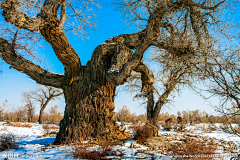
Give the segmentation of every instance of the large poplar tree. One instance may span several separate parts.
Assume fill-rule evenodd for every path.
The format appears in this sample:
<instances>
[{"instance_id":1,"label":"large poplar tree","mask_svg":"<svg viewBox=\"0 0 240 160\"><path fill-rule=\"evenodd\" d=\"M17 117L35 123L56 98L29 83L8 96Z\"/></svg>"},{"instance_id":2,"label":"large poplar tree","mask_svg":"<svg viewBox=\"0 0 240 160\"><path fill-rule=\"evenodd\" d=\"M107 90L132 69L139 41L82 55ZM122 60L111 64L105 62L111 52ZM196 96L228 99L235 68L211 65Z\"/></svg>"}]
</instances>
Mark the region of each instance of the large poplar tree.
<instances>
[{"instance_id":1,"label":"large poplar tree","mask_svg":"<svg viewBox=\"0 0 240 160\"><path fill-rule=\"evenodd\" d=\"M78 1L80 4L88 1L84 1L49 0L41 1L1 0L0 6L2 15L7 23L17 27L12 39L0 38L0 53L3 60L13 68L28 75L32 79L41 84L63 89L66 105L64 117L60 124L60 130L55 141L57 144L62 143L95 138L96 139L105 138L109 140L117 138L126 138L117 125L113 123L114 99L115 91L116 87L125 83L133 70L142 74L142 90L149 90L154 82L154 78L151 74L148 68L142 61L143 56L147 49L153 46L165 51L174 56L178 56L184 61L190 61L196 57L205 57L211 47L210 43L211 37L208 30L214 22L215 12L223 2L210 0L201 1L185 0L137 0L117 1L123 11L139 21L143 21L141 31L131 34L118 35L97 46L93 52L91 60L83 67L80 58L81 54L76 52L69 42L64 31L70 29L64 27L75 22L67 18L77 17L81 19L82 8L75 9ZM66 69L63 75L52 73L44 69L28 60L21 54L17 52L17 49L25 47L16 43L16 39L20 31L24 31L20 36L30 36L25 33L39 33L38 36L42 36L52 47L56 56ZM36 16L24 10L35 6L38 13ZM154 103L152 98L150 98L149 105ZM149 110L149 115L154 113Z\"/></svg>"}]
</instances>

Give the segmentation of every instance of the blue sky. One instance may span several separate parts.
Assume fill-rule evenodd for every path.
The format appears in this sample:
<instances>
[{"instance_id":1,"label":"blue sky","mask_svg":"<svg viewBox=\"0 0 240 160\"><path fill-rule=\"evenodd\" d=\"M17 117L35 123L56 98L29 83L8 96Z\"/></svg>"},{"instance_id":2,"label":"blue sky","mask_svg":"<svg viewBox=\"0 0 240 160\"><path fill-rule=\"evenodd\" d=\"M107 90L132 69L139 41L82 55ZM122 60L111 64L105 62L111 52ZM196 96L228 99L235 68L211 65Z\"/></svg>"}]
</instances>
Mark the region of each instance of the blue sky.
<instances>
[{"instance_id":1,"label":"blue sky","mask_svg":"<svg viewBox=\"0 0 240 160\"><path fill-rule=\"evenodd\" d=\"M108 39L114 36L126 33L132 33L136 32L136 28L132 27L130 28L126 27L126 23L123 23L124 18L122 17L120 12L115 11L114 6L109 5L105 5L98 15L99 17L97 20L97 26L99 30L89 32L90 38L83 40L79 37L69 34L67 34L69 40L71 44L80 56L81 61L83 65L91 58L91 55L94 50L99 44L104 43ZM16 107L25 105L22 101L21 94L23 90L28 91L35 89L38 85L26 75L17 71L13 69L9 69L9 65L4 62L1 63L2 72L0 75L0 104L5 102ZM208 105L203 99L187 89L183 89L181 96L176 96L172 104L169 109L165 107L162 112L168 111L169 113L176 114L178 110L194 110L198 109L203 111L204 110L210 113L214 112L213 108ZM46 43L43 43L44 47L38 53L45 59L41 64L45 69L48 68L52 72L63 74L63 67L53 52L50 46ZM117 97L115 101L115 105L116 111L124 105L128 106L131 110L137 114L144 114L147 110L142 106L140 107L141 102L133 101L133 97L131 94L124 92L120 92ZM48 108L56 104L58 105L63 112L65 106L63 97L61 99L51 102ZM37 112L39 109L37 106Z\"/></svg>"}]
</instances>

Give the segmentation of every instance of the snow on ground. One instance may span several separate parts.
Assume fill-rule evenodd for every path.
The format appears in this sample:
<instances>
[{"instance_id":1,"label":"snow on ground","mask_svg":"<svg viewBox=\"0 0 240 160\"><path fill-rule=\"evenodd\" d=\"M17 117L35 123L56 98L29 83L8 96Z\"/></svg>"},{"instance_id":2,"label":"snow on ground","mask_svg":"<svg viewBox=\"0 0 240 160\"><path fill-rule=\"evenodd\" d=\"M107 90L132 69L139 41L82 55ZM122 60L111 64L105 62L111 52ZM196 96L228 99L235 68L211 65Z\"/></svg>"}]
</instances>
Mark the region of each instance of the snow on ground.
<instances>
[{"instance_id":1,"label":"snow on ground","mask_svg":"<svg viewBox=\"0 0 240 160\"><path fill-rule=\"evenodd\" d=\"M7 157L11 160L18 159L22 160L29 159L48 159L55 160L53 159L66 160L70 160L74 159L71 153L71 147L67 146L54 146L53 143L56 137L52 136L47 137L43 136L47 131L43 129L43 125L31 123L32 127L29 128L25 127L20 127L6 126L4 122L0 122L0 135L5 134L11 133L19 137L22 137L20 143L20 148L7 150L0 152L0 160L2 160ZM218 128L212 131L208 129L210 125L205 124L192 125L194 126L187 125L185 129L187 132L177 132L173 130L169 131L160 130L159 133L160 136L165 136L166 141L172 141L172 143L179 141L182 138L188 136L193 136L204 139L209 140L215 141L216 145L219 145L219 154L237 155L240 151L240 137L225 132ZM116 151L120 151L125 154L121 157L112 156L108 156L107 158L118 159L151 159L154 157L155 159L168 160L173 159L157 150L149 149L151 148L138 144L136 140L129 139L124 142L123 145L117 145L112 148ZM224 144L232 143L236 146L230 154L229 150L227 153ZM131 124L125 124L126 131L131 131ZM230 159L230 157L220 158L223 159ZM217 127L221 126L221 124L216 124ZM97 149L97 146L92 147L96 149ZM56 130L49 130L51 131L57 131ZM219 144L222 143L222 145Z\"/></svg>"}]
</instances>

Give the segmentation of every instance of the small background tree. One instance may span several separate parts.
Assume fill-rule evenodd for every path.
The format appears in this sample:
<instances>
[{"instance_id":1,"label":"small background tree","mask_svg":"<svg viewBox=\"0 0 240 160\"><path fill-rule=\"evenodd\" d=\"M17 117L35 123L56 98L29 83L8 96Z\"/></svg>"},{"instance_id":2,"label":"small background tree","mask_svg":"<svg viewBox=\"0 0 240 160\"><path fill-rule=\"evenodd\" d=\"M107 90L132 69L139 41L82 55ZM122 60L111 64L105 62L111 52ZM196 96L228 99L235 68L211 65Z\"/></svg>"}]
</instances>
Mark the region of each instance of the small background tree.
<instances>
[{"instance_id":1,"label":"small background tree","mask_svg":"<svg viewBox=\"0 0 240 160\"><path fill-rule=\"evenodd\" d=\"M3 121L4 119L4 113L6 106L4 102L1 106L0 104L0 121Z\"/></svg>"},{"instance_id":2,"label":"small background tree","mask_svg":"<svg viewBox=\"0 0 240 160\"><path fill-rule=\"evenodd\" d=\"M47 86L42 86L35 90L28 92L29 93L24 92L23 96L25 101L27 102L27 107L29 111L30 108L30 112L27 113L32 114L33 109L34 109L33 105L33 101L34 101L39 104L40 104L39 122L41 125L44 121L43 118L43 114L45 109L51 100L53 100L58 97L62 95L63 95L62 90Z\"/></svg>"},{"instance_id":3,"label":"small background tree","mask_svg":"<svg viewBox=\"0 0 240 160\"><path fill-rule=\"evenodd\" d=\"M28 119L27 117L29 123L31 123L33 120L35 113L35 108L36 110L34 103L32 99L32 95L31 94L24 91L22 94L23 101L27 104L25 106L25 110L27 114Z\"/></svg>"}]
</instances>

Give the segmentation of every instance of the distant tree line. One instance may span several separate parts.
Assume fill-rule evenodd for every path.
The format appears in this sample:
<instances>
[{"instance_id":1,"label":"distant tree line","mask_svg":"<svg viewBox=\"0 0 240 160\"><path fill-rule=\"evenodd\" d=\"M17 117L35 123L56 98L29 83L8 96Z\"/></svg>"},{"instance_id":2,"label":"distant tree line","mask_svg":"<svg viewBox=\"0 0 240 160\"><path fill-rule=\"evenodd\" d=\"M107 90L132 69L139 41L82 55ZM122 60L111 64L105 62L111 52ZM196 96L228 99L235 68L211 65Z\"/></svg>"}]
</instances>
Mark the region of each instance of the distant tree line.
<instances>
[{"instance_id":1,"label":"distant tree line","mask_svg":"<svg viewBox=\"0 0 240 160\"><path fill-rule=\"evenodd\" d=\"M209 115L207 112L198 110L190 111L191 110L184 111L186 110L182 111L178 111L177 115L167 113L169 112L161 113L159 114L158 119L158 123L162 123L167 119L172 118L172 123L177 123L177 118L178 116L182 117L183 123L185 124L189 123L193 124L206 123L221 123L225 124L227 120L231 122L231 123L235 123L240 124L240 116L236 116L232 117L229 116L227 117L223 115ZM131 113L130 109L126 106L123 106L119 111L115 113L114 120L123 123L131 123L135 124L139 122L146 122L147 120L147 116L146 114L136 115L135 113Z\"/></svg>"},{"instance_id":2,"label":"distant tree line","mask_svg":"<svg viewBox=\"0 0 240 160\"><path fill-rule=\"evenodd\" d=\"M37 123L39 119L39 115L37 114L35 114L35 106L31 106L31 109L29 109L29 106L15 108L10 106L5 103L1 104L3 105L0 104L0 121L11 122L32 122ZM44 112L43 115L43 123L48 124L59 124L61 119L63 118L63 113L59 111L59 106L55 105L48 109L48 111Z\"/></svg>"},{"instance_id":3,"label":"distant tree line","mask_svg":"<svg viewBox=\"0 0 240 160\"><path fill-rule=\"evenodd\" d=\"M114 120L117 121L121 122L122 126L125 122L130 123L130 122L134 124L135 124L139 122L146 122L147 118L147 115L146 114L136 115L135 113L131 113L130 109L126 106L123 106L119 111L115 113Z\"/></svg>"}]
</instances>

